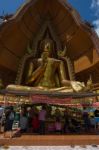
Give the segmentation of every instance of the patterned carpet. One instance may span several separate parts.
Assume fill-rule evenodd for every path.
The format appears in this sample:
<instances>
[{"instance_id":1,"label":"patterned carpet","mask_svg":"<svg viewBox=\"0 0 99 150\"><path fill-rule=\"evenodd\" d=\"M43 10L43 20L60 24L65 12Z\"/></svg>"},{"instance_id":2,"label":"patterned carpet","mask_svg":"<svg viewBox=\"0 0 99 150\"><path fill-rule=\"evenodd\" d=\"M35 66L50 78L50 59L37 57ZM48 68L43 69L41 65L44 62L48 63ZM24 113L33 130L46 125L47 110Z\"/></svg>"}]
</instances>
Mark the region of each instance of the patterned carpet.
<instances>
[{"instance_id":1,"label":"patterned carpet","mask_svg":"<svg viewBox=\"0 0 99 150\"><path fill-rule=\"evenodd\" d=\"M85 145L79 146L73 146L75 145L67 146L10 146L4 145L6 146L2 146L1 145L0 150L6 150L4 149L9 150L99 150L99 145L91 145L83 146Z\"/></svg>"}]
</instances>

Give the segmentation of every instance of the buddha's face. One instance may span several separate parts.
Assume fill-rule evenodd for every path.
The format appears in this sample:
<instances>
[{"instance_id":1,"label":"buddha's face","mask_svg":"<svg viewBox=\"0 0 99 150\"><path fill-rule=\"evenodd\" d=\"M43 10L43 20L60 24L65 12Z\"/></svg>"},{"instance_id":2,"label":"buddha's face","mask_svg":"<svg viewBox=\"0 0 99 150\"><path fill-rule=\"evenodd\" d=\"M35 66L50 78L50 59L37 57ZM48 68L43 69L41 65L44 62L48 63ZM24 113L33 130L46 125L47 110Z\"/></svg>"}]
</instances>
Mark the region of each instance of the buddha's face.
<instances>
[{"instance_id":1,"label":"buddha's face","mask_svg":"<svg viewBox=\"0 0 99 150\"><path fill-rule=\"evenodd\" d=\"M45 45L45 49L49 50L50 48L50 43L48 43Z\"/></svg>"},{"instance_id":2,"label":"buddha's face","mask_svg":"<svg viewBox=\"0 0 99 150\"><path fill-rule=\"evenodd\" d=\"M46 43L44 48L44 52L42 52L46 54L43 54L50 57L51 55L51 47L50 43Z\"/></svg>"}]
</instances>

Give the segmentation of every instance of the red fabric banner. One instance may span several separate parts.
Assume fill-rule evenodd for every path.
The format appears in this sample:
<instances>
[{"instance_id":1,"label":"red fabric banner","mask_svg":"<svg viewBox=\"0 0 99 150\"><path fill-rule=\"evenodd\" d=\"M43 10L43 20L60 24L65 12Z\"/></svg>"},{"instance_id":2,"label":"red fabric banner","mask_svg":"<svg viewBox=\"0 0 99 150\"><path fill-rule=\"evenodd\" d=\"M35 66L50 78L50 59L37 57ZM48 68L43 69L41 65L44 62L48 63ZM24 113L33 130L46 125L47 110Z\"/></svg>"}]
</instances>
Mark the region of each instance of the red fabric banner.
<instances>
[{"instance_id":1,"label":"red fabric banner","mask_svg":"<svg viewBox=\"0 0 99 150\"><path fill-rule=\"evenodd\" d=\"M61 104L62 105L67 104L71 104L72 102L72 98L57 98L49 97L41 95L34 95L30 98L32 98L32 103L40 103L53 104Z\"/></svg>"}]
</instances>

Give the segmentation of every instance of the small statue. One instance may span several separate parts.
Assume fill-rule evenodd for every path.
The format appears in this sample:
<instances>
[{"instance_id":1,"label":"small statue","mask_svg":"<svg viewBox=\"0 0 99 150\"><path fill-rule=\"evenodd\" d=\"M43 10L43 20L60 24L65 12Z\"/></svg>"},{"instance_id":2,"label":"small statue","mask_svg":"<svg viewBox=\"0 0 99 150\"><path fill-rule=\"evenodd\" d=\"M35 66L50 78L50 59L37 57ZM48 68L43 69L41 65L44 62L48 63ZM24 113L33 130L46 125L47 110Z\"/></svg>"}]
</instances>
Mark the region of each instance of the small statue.
<instances>
[{"instance_id":1,"label":"small statue","mask_svg":"<svg viewBox=\"0 0 99 150\"><path fill-rule=\"evenodd\" d=\"M65 57L66 56L67 48L65 45L63 52L62 50L58 50L58 57Z\"/></svg>"},{"instance_id":2,"label":"small statue","mask_svg":"<svg viewBox=\"0 0 99 150\"><path fill-rule=\"evenodd\" d=\"M91 74L87 82L87 87L86 85L87 90L92 90L93 84Z\"/></svg>"}]
</instances>

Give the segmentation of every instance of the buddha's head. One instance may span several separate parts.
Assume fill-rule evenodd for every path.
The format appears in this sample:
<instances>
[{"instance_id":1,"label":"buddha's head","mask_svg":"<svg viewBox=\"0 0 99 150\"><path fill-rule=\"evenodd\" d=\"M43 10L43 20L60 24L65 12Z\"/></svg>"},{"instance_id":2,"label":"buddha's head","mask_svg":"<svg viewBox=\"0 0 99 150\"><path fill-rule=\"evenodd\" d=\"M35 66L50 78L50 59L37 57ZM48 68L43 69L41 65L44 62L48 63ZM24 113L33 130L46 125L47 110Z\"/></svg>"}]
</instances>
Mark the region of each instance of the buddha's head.
<instances>
[{"instance_id":1,"label":"buddha's head","mask_svg":"<svg viewBox=\"0 0 99 150\"><path fill-rule=\"evenodd\" d=\"M44 47L43 54L45 51L46 55L48 55L50 57L51 57L52 51L51 43L49 42L47 42Z\"/></svg>"}]
</instances>

